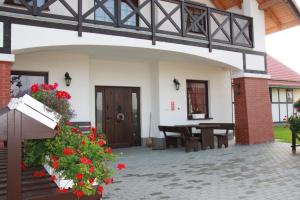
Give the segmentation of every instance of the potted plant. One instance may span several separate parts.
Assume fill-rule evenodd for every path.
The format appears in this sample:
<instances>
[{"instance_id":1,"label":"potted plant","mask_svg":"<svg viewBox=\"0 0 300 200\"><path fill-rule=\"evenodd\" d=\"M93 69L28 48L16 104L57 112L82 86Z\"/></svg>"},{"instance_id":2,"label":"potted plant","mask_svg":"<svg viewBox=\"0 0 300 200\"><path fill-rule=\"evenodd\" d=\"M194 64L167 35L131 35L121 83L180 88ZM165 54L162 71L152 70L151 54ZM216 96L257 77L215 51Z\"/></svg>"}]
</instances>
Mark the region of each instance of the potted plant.
<instances>
[{"instance_id":1,"label":"potted plant","mask_svg":"<svg viewBox=\"0 0 300 200\"><path fill-rule=\"evenodd\" d=\"M300 100L298 100L298 101L294 103L294 107L297 111L298 113L300 110Z\"/></svg>"},{"instance_id":2,"label":"potted plant","mask_svg":"<svg viewBox=\"0 0 300 200\"><path fill-rule=\"evenodd\" d=\"M48 85L44 84L40 85L35 84L31 87L32 97L45 104L46 106L62 115L61 120L56 129L57 133L53 139L39 140L30 140L25 142L24 159L22 164L22 168L43 165L45 170L39 171L35 171L33 175L37 177L45 176L46 170L52 177L52 181L58 185L57 192L67 192L72 191L75 196L79 197L94 195L98 193L102 195L104 188L103 186L112 183L113 179L112 176L114 171L111 167L112 162L115 162L116 158L112 153L112 149L108 146L106 138L104 134L99 134L94 127L89 129L88 133L84 134L77 128L70 125L69 120L73 117L73 112L70 108L69 100L71 97L69 92L57 90L58 84ZM125 169L125 164L120 163L116 166L120 170Z\"/></svg>"},{"instance_id":3,"label":"potted plant","mask_svg":"<svg viewBox=\"0 0 300 200\"><path fill-rule=\"evenodd\" d=\"M192 118L195 119L204 119L205 117L205 113L204 113L198 108L193 108Z\"/></svg>"}]
</instances>

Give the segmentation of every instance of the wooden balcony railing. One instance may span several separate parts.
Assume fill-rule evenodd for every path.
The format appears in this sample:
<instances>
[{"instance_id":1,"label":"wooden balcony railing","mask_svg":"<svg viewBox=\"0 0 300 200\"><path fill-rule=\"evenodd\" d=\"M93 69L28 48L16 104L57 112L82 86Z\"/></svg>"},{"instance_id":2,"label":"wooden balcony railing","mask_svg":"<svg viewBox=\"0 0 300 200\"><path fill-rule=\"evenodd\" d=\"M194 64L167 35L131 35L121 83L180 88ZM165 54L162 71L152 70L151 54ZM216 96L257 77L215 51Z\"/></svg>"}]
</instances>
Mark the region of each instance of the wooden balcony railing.
<instances>
[{"instance_id":1,"label":"wooden balcony railing","mask_svg":"<svg viewBox=\"0 0 300 200\"><path fill-rule=\"evenodd\" d=\"M235 46L239 46L253 48L253 18L223 11L205 6L205 5L189 1L167 0L76 0L14 0L14 5L7 3L3 3L0 7L0 11L16 13L26 15L38 16L42 18L52 18L71 23L76 25L79 36L91 25L101 25L117 27L136 30L135 34L143 34L148 36L155 44L156 38L164 36L168 38L176 36L182 39L188 38L192 41L204 41L211 51L213 43L221 43Z\"/></svg>"}]
</instances>

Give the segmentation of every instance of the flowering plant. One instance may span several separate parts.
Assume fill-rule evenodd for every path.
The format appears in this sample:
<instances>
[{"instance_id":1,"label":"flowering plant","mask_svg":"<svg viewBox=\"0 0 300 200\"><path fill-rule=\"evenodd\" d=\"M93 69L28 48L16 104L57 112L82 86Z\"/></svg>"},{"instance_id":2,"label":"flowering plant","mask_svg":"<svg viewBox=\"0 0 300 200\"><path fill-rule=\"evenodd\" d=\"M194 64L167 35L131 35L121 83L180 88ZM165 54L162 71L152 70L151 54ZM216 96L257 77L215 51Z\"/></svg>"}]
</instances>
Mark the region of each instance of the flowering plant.
<instances>
[{"instance_id":1,"label":"flowering plant","mask_svg":"<svg viewBox=\"0 0 300 200\"><path fill-rule=\"evenodd\" d=\"M294 114L289 117L285 117L284 120L285 121L287 122L286 128L287 127L292 131L296 131L294 132L300 133L300 116L296 115L298 114Z\"/></svg>"},{"instance_id":2,"label":"flowering plant","mask_svg":"<svg viewBox=\"0 0 300 200\"><path fill-rule=\"evenodd\" d=\"M104 190L103 185L107 185L113 182L112 176L114 171L110 168L110 163L115 161L116 157L112 154L112 150L107 144L106 136L102 133L98 134L95 128L91 128L84 134L77 128L72 126L67 122L73 116L73 112L70 111L70 105L69 100L71 97L67 92L57 90L57 84L49 85L40 85L34 84L31 88L33 98L38 100L50 108L62 115L62 119L57 127L57 133L55 137L51 139L41 140L30 140L25 142L24 162L22 164L22 168L45 164L51 166L56 172L52 177L52 181L57 181L57 179L61 178L73 181L72 190L74 194L79 198L85 195L89 196L98 193L102 194ZM35 171L33 175L36 177L42 177L46 175L45 170L40 171ZM63 188L59 188L56 190L61 193L69 192L69 189ZM126 167L124 163L119 163L117 167L120 171ZM59 174L58 178L55 174Z\"/></svg>"},{"instance_id":3,"label":"flowering plant","mask_svg":"<svg viewBox=\"0 0 300 200\"><path fill-rule=\"evenodd\" d=\"M300 111L300 99L294 103L294 108L298 111Z\"/></svg>"}]
</instances>

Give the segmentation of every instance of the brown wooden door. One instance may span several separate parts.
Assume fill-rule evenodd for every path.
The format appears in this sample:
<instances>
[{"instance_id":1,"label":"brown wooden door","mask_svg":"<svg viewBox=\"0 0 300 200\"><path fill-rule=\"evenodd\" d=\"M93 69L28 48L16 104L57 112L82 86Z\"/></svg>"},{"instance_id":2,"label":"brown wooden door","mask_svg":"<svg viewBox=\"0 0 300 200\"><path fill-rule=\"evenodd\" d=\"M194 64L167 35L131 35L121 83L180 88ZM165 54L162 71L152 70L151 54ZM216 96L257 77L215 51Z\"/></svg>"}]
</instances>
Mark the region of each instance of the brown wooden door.
<instances>
[{"instance_id":1,"label":"brown wooden door","mask_svg":"<svg viewBox=\"0 0 300 200\"><path fill-rule=\"evenodd\" d=\"M137 90L136 88L122 87L96 87L96 108L96 112L101 112L100 109L103 112L101 120L96 113L96 124L100 124L98 120L102 121L102 127L103 132L107 135L109 143L111 147L116 148L127 147L137 145L136 135L135 134L135 126L133 122L135 117L132 107L132 103L133 93ZM100 106L99 101L99 92L103 93L102 94L102 109L97 108ZM96 128L99 130L99 127Z\"/></svg>"}]
</instances>

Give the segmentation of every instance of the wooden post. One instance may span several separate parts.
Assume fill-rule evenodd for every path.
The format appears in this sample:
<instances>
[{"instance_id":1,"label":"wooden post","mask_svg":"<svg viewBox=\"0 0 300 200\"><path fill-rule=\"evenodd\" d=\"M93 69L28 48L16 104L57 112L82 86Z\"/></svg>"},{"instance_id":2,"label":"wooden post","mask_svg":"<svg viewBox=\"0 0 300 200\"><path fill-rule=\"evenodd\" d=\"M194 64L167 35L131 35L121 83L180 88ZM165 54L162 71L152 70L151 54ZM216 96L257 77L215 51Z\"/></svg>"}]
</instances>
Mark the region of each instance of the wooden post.
<instances>
[{"instance_id":1,"label":"wooden post","mask_svg":"<svg viewBox=\"0 0 300 200\"><path fill-rule=\"evenodd\" d=\"M295 154L296 152L296 131L294 130L292 130L292 153Z\"/></svg>"},{"instance_id":2,"label":"wooden post","mask_svg":"<svg viewBox=\"0 0 300 200\"><path fill-rule=\"evenodd\" d=\"M10 200L21 200L21 168L20 163L21 165L21 113L17 111L9 111L8 114L7 120L8 126L8 154L7 175L7 199Z\"/></svg>"},{"instance_id":3,"label":"wooden post","mask_svg":"<svg viewBox=\"0 0 300 200\"><path fill-rule=\"evenodd\" d=\"M82 30L83 32L82 28L83 30L82 25L83 21L82 16L82 0L78 0L78 36L81 37L82 37Z\"/></svg>"}]
</instances>

